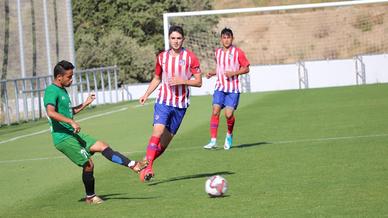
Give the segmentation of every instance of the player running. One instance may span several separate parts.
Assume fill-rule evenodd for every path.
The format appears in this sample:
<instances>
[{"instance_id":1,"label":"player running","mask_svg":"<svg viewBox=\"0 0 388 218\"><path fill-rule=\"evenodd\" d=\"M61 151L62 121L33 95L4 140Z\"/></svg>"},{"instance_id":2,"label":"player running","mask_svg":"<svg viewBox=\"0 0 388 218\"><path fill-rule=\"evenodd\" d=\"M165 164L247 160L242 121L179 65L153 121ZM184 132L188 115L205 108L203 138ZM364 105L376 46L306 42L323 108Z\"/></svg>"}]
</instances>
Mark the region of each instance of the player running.
<instances>
[{"instance_id":1,"label":"player running","mask_svg":"<svg viewBox=\"0 0 388 218\"><path fill-rule=\"evenodd\" d=\"M147 146L145 159L149 161L149 166L140 172L140 181L149 181L154 175L152 166L155 159L159 157L165 150L174 136L177 132L185 114L186 110L189 105L189 100L190 90L188 86L201 87L202 83L200 65L198 60L194 53L182 47L184 40L184 33L182 27L178 26L171 26L169 29L169 41L170 49L162 52L158 55L156 60L155 75L148 87L145 93L139 100L140 104L144 104L153 91L161 84L157 98L154 107L154 118L152 135ZM194 79L190 78L194 75Z\"/></svg>"},{"instance_id":2,"label":"player running","mask_svg":"<svg viewBox=\"0 0 388 218\"><path fill-rule=\"evenodd\" d=\"M235 121L234 112L237 108L239 102L240 92L240 84L239 75L245 74L249 72L249 66L250 64L242 50L233 45L233 33L231 29L225 28L221 31L221 41L222 47L215 50L216 69L205 74L208 79L215 75L217 76L217 79L213 96L213 107L210 122L210 132L211 138L209 143L203 147L206 149L211 149L217 147L216 141L219 122L220 111L225 107L225 114L227 125L227 132L224 145L224 149L227 150L232 147L233 129Z\"/></svg>"},{"instance_id":3,"label":"player running","mask_svg":"<svg viewBox=\"0 0 388 218\"><path fill-rule=\"evenodd\" d=\"M129 159L118 152L111 149L106 142L98 141L86 134L80 132L81 128L79 124L73 120L73 115L78 113L94 101L95 95L93 94L88 97L85 102L75 107L71 107L71 103L70 98L65 88L70 86L73 81L73 71L74 67L71 62L61 61L54 67L54 82L46 88L44 98L44 103L51 128L51 133L55 147L69 158L75 164L83 168L82 175L82 180L84 184L86 195L85 202L89 204L99 204L104 201L95 194L95 180L93 174L94 166L91 157L95 152L100 152L106 158L113 162L127 167L136 172L138 172L146 167L148 163L147 160L137 162Z\"/></svg>"}]
</instances>

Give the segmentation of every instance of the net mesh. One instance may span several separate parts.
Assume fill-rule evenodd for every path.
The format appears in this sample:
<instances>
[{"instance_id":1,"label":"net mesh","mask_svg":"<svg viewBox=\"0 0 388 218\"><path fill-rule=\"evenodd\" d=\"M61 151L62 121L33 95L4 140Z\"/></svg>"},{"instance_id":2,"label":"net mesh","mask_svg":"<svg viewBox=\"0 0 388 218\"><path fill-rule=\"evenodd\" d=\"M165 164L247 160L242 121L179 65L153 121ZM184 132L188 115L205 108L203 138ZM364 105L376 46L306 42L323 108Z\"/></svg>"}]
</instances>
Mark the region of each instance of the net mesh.
<instances>
[{"instance_id":1,"label":"net mesh","mask_svg":"<svg viewBox=\"0 0 388 218\"><path fill-rule=\"evenodd\" d=\"M234 33L234 44L243 49L252 65L266 65L295 63L299 61L346 59L352 58L358 55L373 54L382 54L388 52L388 4L384 3L336 7L305 9L275 11L269 12L258 12L221 15L192 16L188 17L170 18L170 24L178 24L186 27L193 23L198 25L202 23L207 27L207 31L191 31L186 37L185 47L194 51L201 61L201 65L206 69L214 68L214 49L220 46L219 39L219 33L225 27L231 28ZM211 17L216 21L212 24L201 22L206 17Z\"/></svg>"}]
</instances>

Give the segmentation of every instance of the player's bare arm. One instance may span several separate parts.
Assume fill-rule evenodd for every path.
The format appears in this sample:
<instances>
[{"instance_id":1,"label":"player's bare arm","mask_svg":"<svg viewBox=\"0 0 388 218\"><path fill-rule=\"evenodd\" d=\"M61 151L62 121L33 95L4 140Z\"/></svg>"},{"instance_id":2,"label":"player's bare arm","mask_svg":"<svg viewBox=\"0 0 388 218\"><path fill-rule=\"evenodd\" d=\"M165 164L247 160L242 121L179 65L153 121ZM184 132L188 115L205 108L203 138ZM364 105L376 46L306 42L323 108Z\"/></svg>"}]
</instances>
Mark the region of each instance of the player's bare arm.
<instances>
[{"instance_id":1,"label":"player's bare arm","mask_svg":"<svg viewBox=\"0 0 388 218\"><path fill-rule=\"evenodd\" d=\"M192 81L191 79L187 80L183 79L179 77L173 77L169 80L169 84L172 86L177 85L186 85L196 87L201 87L202 85L202 78L200 73L198 74L193 74L194 78Z\"/></svg>"},{"instance_id":2,"label":"player's bare arm","mask_svg":"<svg viewBox=\"0 0 388 218\"><path fill-rule=\"evenodd\" d=\"M85 102L79 105L72 108L73 112L73 114L77 114L78 113L88 106L89 105L94 101L96 97L94 93L92 93L92 94L88 96L88 97L85 101Z\"/></svg>"},{"instance_id":3,"label":"player's bare arm","mask_svg":"<svg viewBox=\"0 0 388 218\"><path fill-rule=\"evenodd\" d=\"M239 67L241 68L237 71L229 71L225 72L225 76L229 78L235 76L245 74L249 72L249 66L247 67Z\"/></svg>"},{"instance_id":4,"label":"player's bare arm","mask_svg":"<svg viewBox=\"0 0 388 218\"><path fill-rule=\"evenodd\" d=\"M50 117L50 118L60 122L64 122L70 124L74 129L74 133L78 133L79 132L81 128L80 125L73 120L64 116L61 114L55 111L55 107L51 105L47 105L47 107L46 109L48 117Z\"/></svg>"},{"instance_id":5,"label":"player's bare arm","mask_svg":"<svg viewBox=\"0 0 388 218\"><path fill-rule=\"evenodd\" d=\"M158 86L159 85L161 81L161 77L157 75L156 74L150 83L147 89L145 94L141 97L139 99L139 103L143 105L146 101L148 98Z\"/></svg>"}]
</instances>

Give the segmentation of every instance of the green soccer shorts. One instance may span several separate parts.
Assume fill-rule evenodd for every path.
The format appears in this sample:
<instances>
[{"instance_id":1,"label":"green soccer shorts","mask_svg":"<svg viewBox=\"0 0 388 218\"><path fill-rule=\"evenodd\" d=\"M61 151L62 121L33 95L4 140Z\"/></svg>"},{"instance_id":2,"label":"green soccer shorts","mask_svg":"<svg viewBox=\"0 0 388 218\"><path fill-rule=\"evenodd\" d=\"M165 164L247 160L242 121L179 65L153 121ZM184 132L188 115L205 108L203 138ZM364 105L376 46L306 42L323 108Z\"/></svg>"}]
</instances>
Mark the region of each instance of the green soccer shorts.
<instances>
[{"instance_id":1,"label":"green soccer shorts","mask_svg":"<svg viewBox=\"0 0 388 218\"><path fill-rule=\"evenodd\" d=\"M75 134L68 138L67 138L54 146L69 158L72 162L81 167L86 163L93 154L90 150L91 146L95 144L97 140L93 138L86 134L80 133L76 134Z\"/></svg>"}]
</instances>

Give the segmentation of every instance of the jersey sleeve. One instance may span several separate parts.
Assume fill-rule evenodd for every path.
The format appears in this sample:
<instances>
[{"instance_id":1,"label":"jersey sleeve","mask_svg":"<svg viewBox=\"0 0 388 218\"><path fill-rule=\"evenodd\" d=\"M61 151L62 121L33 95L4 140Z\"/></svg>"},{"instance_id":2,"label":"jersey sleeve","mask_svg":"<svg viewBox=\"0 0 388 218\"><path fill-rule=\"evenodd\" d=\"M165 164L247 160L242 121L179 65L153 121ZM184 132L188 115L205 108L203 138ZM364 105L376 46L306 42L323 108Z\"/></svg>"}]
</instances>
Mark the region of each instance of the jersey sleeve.
<instances>
[{"instance_id":1,"label":"jersey sleeve","mask_svg":"<svg viewBox=\"0 0 388 218\"><path fill-rule=\"evenodd\" d=\"M247 58L246 57L245 53L240 49L239 48L239 52L238 61L240 65L240 66L244 67L248 67L250 64Z\"/></svg>"},{"instance_id":2,"label":"jersey sleeve","mask_svg":"<svg viewBox=\"0 0 388 218\"><path fill-rule=\"evenodd\" d=\"M160 63L160 55L158 55L156 59L155 70L155 75L160 76L162 75L162 67Z\"/></svg>"},{"instance_id":3,"label":"jersey sleeve","mask_svg":"<svg viewBox=\"0 0 388 218\"><path fill-rule=\"evenodd\" d=\"M44 99L44 105L46 109L48 105L51 105L55 107L57 106L57 102L58 94L54 89L51 88L53 87L48 87L45 92Z\"/></svg>"},{"instance_id":4,"label":"jersey sleeve","mask_svg":"<svg viewBox=\"0 0 388 218\"><path fill-rule=\"evenodd\" d=\"M190 70L192 74L197 74L201 73L200 64L198 58L192 53L190 53L191 59L191 61Z\"/></svg>"}]
</instances>

